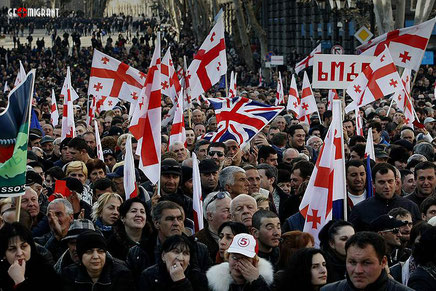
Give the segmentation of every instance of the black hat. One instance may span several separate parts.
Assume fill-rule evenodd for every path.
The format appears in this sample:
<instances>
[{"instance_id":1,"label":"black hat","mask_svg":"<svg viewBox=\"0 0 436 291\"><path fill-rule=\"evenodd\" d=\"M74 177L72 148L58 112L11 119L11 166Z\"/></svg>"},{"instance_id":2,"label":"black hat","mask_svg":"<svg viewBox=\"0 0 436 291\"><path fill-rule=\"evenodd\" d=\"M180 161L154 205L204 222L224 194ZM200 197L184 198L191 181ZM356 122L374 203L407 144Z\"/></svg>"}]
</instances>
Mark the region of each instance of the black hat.
<instances>
[{"instance_id":1,"label":"black hat","mask_svg":"<svg viewBox=\"0 0 436 291\"><path fill-rule=\"evenodd\" d=\"M41 145L49 142L53 142L55 140L50 136L47 135L43 137L40 142Z\"/></svg>"},{"instance_id":2,"label":"black hat","mask_svg":"<svg viewBox=\"0 0 436 291\"><path fill-rule=\"evenodd\" d=\"M203 174L217 172L219 169L219 167L213 159L203 159L199 164L199 169L200 173L205 173Z\"/></svg>"},{"instance_id":3,"label":"black hat","mask_svg":"<svg viewBox=\"0 0 436 291\"><path fill-rule=\"evenodd\" d=\"M380 216L375 219L370 223L370 227L372 231L382 231L397 228L403 226L408 223L396 219L392 216L385 214Z\"/></svg>"},{"instance_id":4,"label":"black hat","mask_svg":"<svg viewBox=\"0 0 436 291\"><path fill-rule=\"evenodd\" d=\"M66 186L69 190L74 191L78 193L83 193L84 189L83 185L77 178L69 177L64 177L66 178L61 179L66 181Z\"/></svg>"},{"instance_id":5,"label":"black hat","mask_svg":"<svg viewBox=\"0 0 436 291\"><path fill-rule=\"evenodd\" d=\"M26 185L29 186L30 186L36 183L41 185L43 184L43 180L41 176L37 173L31 170L26 172Z\"/></svg>"},{"instance_id":6,"label":"black hat","mask_svg":"<svg viewBox=\"0 0 436 291\"><path fill-rule=\"evenodd\" d=\"M102 249L106 251L107 249L106 241L104 237L99 233L95 231L91 230L86 230L79 234L77 238L77 243L76 248L78 256L81 259L84 253L89 250L95 248L97 248Z\"/></svg>"},{"instance_id":7,"label":"black hat","mask_svg":"<svg viewBox=\"0 0 436 291\"><path fill-rule=\"evenodd\" d=\"M112 126L109 130L108 134L111 136L119 136L123 134L124 132L122 128L116 126Z\"/></svg>"},{"instance_id":8,"label":"black hat","mask_svg":"<svg viewBox=\"0 0 436 291\"><path fill-rule=\"evenodd\" d=\"M182 179L181 183L183 184L191 179L192 179L193 168L188 166L182 166Z\"/></svg>"},{"instance_id":9,"label":"black hat","mask_svg":"<svg viewBox=\"0 0 436 291\"><path fill-rule=\"evenodd\" d=\"M173 174L181 176L182 174L182 169L179 163L175 160L171 158L168 158L163 161L162 160L161 169L161 174Z\"/></svg>"},{"instance_id":10,"label":"black hat","mask_svg":"<svg viewBox=\"0 0 436 291\"><path fill-rule=\"evenodd\" d=\"M32 151L27 151L27 158L28 160L37 161L39 160L38 156Z\"/></svg>"},{"instance_id":11,"label":"black hat","mask_svg":"<svg viewBox=\"0 0 436 291\"><path fill-rule=\"evenodd\" d=\"M108 148L104 148L103 151L103 156L110 155L111 155L115 157L115 155L113 151L111 150L113 149Z\"/></svg>"},{"instance_id":12,"label":"black hat","mask_svg":"<svg viewBox=\"0 0 436 291\"><path fill-rule=\"evenodd\" d=\"M291 182L291 175L290 171L289 171L285 169L278 169L278 182L276 183L280 183Z\"/></svg>"},{"instance_id":13,"label":"black hat","mask_svg":"<svg viewBox=\"0 0 436 291\"><path fill-rule=\"evenodd\" d=\"M375 157L378 158L389 158L389 156L386 152L386 151L378 149L375 149Z\"/></svg>"}]
</instances>

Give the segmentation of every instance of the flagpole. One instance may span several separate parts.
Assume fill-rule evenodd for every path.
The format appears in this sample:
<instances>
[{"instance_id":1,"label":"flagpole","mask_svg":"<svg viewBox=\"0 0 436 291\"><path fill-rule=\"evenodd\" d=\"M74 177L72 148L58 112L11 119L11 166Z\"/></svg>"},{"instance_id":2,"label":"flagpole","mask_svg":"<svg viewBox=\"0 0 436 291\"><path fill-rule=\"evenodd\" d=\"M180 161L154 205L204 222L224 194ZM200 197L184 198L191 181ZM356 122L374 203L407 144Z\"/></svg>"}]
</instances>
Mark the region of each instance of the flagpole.
<instances>
[{"instance_id":1,"label":"flagpole","mask_svg":"<svg viewBox=\"0 0 436 291\"><path fill-rule=\"evenodd\" d=\"M225 74L225 84L226 90L225 88L226 92L228 98L229 95L228 86L227 75L227 71Z\"/></svg>"},{"instance_id":2,"label":"flagpole","mask_svg":"<svg viewBox=\"0 0 436 291\"><path fill-rule=\"evenodd\" d=\"M343 177L343 180L345 184L345 189L343 206L344 208L344 221L347 221L347 217L348 197L348 193L346 185L346 172L345 167L344 165L342 173ZM341 101L340 107L341 109L338 114L340 114L341 124L343 124L343 111L342 113L343 109L344 111L343 104ZM343 162L345 165L345 154L344 145L342 145L341 148L341 154L343 158ZM342 141L345 142L343 138L343 129L342 132ZM334 102L334 100L331 101ZM333 108L333 103L332 106Z\"/></svg>"},{"instance_id":3,"label":"flagpole","mask_svg":"<svg viewBox=\"0 0 436 291\"><path fill-rule=\"evenodd\" d=\"M389 108L387 112L386 116L389 116L390 111L392 107L394 100L393 96L392 95L392 100L391 100Z\"/></svg>"}]
</instances>

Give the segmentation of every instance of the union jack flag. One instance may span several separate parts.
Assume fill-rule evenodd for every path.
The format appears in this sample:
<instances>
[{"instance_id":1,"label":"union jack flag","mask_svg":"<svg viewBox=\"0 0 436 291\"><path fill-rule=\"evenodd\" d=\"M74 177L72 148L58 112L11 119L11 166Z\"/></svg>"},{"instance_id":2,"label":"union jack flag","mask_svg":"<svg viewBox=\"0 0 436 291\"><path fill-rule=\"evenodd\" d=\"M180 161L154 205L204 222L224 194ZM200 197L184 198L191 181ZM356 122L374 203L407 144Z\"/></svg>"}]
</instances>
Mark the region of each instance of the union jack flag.
<instances>
[{"instance_id":1,"label":"union jack flag","mask_svg":"<svg viewBox=\"0 0 436 291\"><path fill-rule=\"evenodd\" d=\"M225 141L231 139L235 140L242 146L246 143L259 132L283 110L285 106L272 106L260 103L244 97L235 97L233 98L209 98L208 100L214 108L217 121L217 128L216 132L206 134L202 137L212 142L219 141Z\"/></svg>"}]
</instances>

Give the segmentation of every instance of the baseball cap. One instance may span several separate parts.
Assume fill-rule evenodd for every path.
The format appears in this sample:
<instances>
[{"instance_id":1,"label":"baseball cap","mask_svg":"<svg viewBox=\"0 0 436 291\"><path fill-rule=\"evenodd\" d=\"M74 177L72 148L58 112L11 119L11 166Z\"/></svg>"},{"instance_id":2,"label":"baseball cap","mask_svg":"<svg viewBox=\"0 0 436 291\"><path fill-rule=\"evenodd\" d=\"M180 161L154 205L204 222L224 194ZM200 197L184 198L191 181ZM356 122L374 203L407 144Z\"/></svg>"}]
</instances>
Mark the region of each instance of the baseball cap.
<instances>
[{"instance_id":1,"label":"baseball cap","mask_svg":"<svg viewBox=\"0 0 436 291\"><path fill-rule=\"evenodd\" d=\"M217 172L219 169L219 167L214 160L210 159L203 159L199 164L199 169L200 173L205 173L203 174Z\"/></svg>"},{"instance_id":2,"label":"baseball cap","mask_svg":"<svg viewBox=\"0 0 436 291\"><path fill-rule=\"evenodd\" d=\"M376 149L375 152L376 159L377 158L389 158L389 156L386 152L386 151L380 149Z\"/></svg>"},{"instance_id":3,"label":"baseball cap","mask_svg":"<svg viewBox=\"0 0 436 291\"><path fill-rule=\"evenodd\" d=\"M257 249L258 249L256 240L255 239L252 235L245 233L240 233L235 236L230 246L227 251L229 253L236 253L241 254L250 258L254 258L257 253Z\"/></svg>"},{"instance_id":4,"label":"baseball cap","mask_svg":"<svg viewBox=\"0 0 436 291\"><path fill-rule=\"evenodd\" d=\"M431 122L435 122L436 120L436 119L435 119L431 117L427 117L426 119L425 117L424 124L424 125Z\"/></svg>"},{"instance_id":5,"label":"baseball cap","mask_svg":"<svg viewBox=\"0 0 436 291\"><path fill-rule=\"evenodd\" d=\"M384 214L371 221L370 226L371 230L374 231L380 231L392 229L397 228L403 226L408 223L396 219L392 216L385 214Z\"/></svg>"},{"instance_id":6,"label":"baseball cap","mask_svg":"<svg viewBox=\"0 0 436 291\"><path fill-rule=\"evenodd\" d=\"M161 169L161 174L173 174L181 176L182 174L182 169L179 163L175 160L171 158L168 158L163 161L162 160Z\"/></svg>"},{"instance_id":7,"label":"baseball cap","mask_svg":"<svg viewBox=\"0 0 436 291\"><path fill-rule=\"evenodd\" d=\"M108 134L111 136L119 136L124 133L123 129L119 127L115 126L112 126L109 130Z\"/></svg>"},{"instance_id":8,"label":"baseball cap","mask_svg":"<svg viewBox=\"0 0 436 291\"><path fill-rule=\"evenodd\" d=\"M114 153L110 148L107 148L103 149L103 156L110 155L114 156L115 157Z\"/></svg>"},{"instance_id":9,"label":"baseball cap","mask_svg":"<svg viewBox=\"0 0 436 291\"><path fill-rule=\"evenodd\" d=\"M74 239L78 237L80 233L84 232L86 230L95 230L93 223L90 220L86 219L75 219L71 225L70 226L67 235L61 240L64 241L71 239Z\"/></svg>"},{"instance_id":10,"label":"baseball cap","mask_svg":"<svg viewBox=\"0 0 436 291\"><path fill-rule=\"evenodd\" d=\"M111 178L115 178L124 177L124 165L121 165L117 167L114 172L110 173L107 174L107 177Z\"/></svg>"}]
</instances>

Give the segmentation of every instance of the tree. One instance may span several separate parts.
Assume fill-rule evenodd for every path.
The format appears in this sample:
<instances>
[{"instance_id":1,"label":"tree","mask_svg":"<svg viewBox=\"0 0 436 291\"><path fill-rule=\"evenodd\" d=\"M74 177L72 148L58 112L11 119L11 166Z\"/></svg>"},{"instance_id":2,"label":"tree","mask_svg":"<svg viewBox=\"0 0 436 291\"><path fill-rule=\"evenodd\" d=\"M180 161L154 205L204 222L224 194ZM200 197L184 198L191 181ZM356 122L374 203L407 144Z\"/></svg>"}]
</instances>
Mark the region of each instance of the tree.
<instances>
[{"instance_id":1,"label":"tree","mask_svg":"<svg viewBox=\"0 0 436 291\"><path fill-rule=\"evenodd\" d=\"M247 31L247 28L245 20L241 3L241 0L233 0L237 22L237 28L238 30L242 48L242 56L248 69L253 71L254 67L253 60L253 55L251 49L249 38Z\"/></svg>"}]
</instances>

